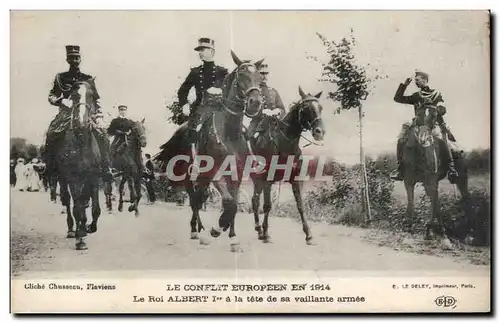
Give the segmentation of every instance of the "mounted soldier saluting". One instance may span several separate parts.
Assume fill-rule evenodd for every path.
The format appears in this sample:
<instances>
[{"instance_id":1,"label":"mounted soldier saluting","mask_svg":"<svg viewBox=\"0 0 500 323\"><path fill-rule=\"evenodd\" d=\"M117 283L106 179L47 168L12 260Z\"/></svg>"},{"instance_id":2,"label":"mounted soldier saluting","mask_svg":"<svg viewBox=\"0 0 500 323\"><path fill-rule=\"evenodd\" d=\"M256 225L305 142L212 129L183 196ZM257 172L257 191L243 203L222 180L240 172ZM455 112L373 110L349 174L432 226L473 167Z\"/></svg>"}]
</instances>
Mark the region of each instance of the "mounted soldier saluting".
<instances>
[{"instance_id":1,"label":"mounted soldier saluting","mask_svg":"<svg viewBox=\"0 0 500 323\"><path fill-rule=\"evenodd\" d=\"M69 64L69 70L56 75L53 82L53 86L48 95L49 104L59 107L59 112L51 122L47 131L45 157L47 168L52 172L55 166L55 159L58 142L70 126L71 120L72 110L74 103L71 97L72 90L75 83L81 81L85 81L93 85L94 91L94 103L97 107L97 112L92 118L97 119L102 116L102 109L99 100L100 98L96 88L94 78L90 75L82 73L79 68L81 61L80 50L80 46L76 45L67 45L66 48L67 63ZM108 149L109 145L105 130L99 126L99 122L94 119L96 125L94 134L97 139L103 161L102 166L103 175L107 178L110 178L111 174Z\"/></svg>"},{"instance_id":2,"label":"mounted soldier saluting","mask_svg":"<svg viewBox=\"0 0 500 323\"><path fill-rule=\"evenodd\" d=\"M418 125L423 125L426 110L428 110L432 117L431 120L437 123L440 128L444 141L448 144L447 140L454 142L456 141L453 135L445 123L443 116L446 111L441 93L435 89L431 89L428 85L429 75L421 71L415 71L415 84L420 90L414 93L410 96L405 96L404 92L413 79L409 78L404 82L400 84L395 94L394 99L395 103L410 104L414 106L415 116L414 121ZM392 180L403 180L402 169L403 153L411 123L405 123L398 138L397 151L397 156L398 168L389 174ZM453 159L451 157L448 167L448 177L455 180L458 176Z\"/></svg>"},{"instance_id":3,"label":"mounted soldier saluting","mask_svg":"<svg viewBox=\"0 0 500 323\"><path fill-rule=\"evenodd\" d=\"M198 41L198 46L193 49L199 53L202 65L192 68L190 72L178 90L178 96L179 104L185 114L189 114L187 124L189 135L189 141L191 144L194 155L196 153L195 145L197 140L196 129L201 120L204 111L201 107L203 100L203 96L207 93L214 95L222 95L222 87L224 79L228 73L227 69L221 66L215 64L214 60L215 50L214 40L207 38L200 38ZM196 93L196 100L189 106L187 98L191 87L195 87Z\"/></svg>"},{"instance_id":4,"label":"mounted soldier saluting","mask_svg":"<svg viewBox=\"0 0 500 323\"><path fill-rule=\"evenodd\" d=\"M269 87L267 83L268 79L269 69L267 64L262 64L259 70L261 77L261 81L260 86L262 98L262 108L261 113L252 119L249 126L248 133L248 138L257 138L261 132L266 131L273 119L273 116L276 116L280 119L284 117L286 113L286 109L276 89Z\"/></svg>"}]
</instances>

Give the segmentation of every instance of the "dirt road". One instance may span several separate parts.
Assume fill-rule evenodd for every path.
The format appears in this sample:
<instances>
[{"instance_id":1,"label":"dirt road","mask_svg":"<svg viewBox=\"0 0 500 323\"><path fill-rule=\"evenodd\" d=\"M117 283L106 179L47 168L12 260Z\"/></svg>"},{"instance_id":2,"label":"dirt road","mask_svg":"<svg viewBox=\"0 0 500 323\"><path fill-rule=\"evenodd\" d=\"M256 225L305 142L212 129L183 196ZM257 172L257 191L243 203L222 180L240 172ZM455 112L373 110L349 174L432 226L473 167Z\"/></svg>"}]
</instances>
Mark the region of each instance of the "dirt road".
<instances>
[{"instance_id":1,"label":"dirt road","mask_svg":"<svg viewBox=\"0 0 500 323\"><path fill-rule=\"evenodd\" d=\"M439 270L459 271L463 274L489 275L489 265L475 265L465 259L449 256L436 256L406 252L368 242L364 237L370 232L364 229L313 223L312 230L316 243L315 247L306 245L300 224L291 219L270 218L270 232L272 243L265 244L258 240L253 227L253 215L245 213L237 213L236 230L243 252L235 253L229 252L229 240L226 233L217 239L211 239L211 244L207 246L200 245L198 240L191 240L189 234L190 210L188 206L178 207L172 204L142 205L139 219L129 212L108 214L104 209L100 219L98 231L87 238L88 250L76 252L74 239L66 239L66 220L59 204L50 204L48 193L36 192L31 193L11 191L12 273L19 277L41 272L112 271L208 269L313 270L378 271L419 271L423 273ZM206 228L210 228L217 218L217 209L200 213Z\"/></svg>"}]
</instances>

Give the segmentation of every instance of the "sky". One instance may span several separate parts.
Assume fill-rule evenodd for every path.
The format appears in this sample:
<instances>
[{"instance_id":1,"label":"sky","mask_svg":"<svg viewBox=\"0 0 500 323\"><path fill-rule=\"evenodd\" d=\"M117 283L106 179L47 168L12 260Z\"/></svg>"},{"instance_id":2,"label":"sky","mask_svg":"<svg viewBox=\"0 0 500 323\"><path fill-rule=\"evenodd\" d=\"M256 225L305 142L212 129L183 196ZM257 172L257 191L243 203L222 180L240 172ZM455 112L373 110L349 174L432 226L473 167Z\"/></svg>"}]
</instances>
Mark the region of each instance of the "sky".
<instances>
[{"instance_id":1,"label":"sky","mask_svg":"<svg viewBox=\"0 0 500 323\"><path fill-rule=\"evenodd\" d=\"M413 106L394 103L393 97L398 85L418 69L430 74L430 86L441 91L448 111L445 118L461 147L466 150L490 147L490 48L487 12L478 11L189 11L11 11L11 85L10 98L11 137L23 137L36 144L42 144L44 132L59 109L48 103L47 98L54 76L68 68L65 58L65 44L81 45L82 72L95 76L104 109L111 114L107 121L118 114L114 106L125 104L129 106L129 116L134 119L146 118L148 142L145 152L156 153L160 145L168 140L177 126L167 122L169 114L164 103L172 100L190 68L201 64L194 49L200 36L214 38L216 47L215 62L231 70L235 67L230 55L230 48L242 59L258 60L264 57L270 68L269 86L276 88L286 106L299 99L298 86L311 93L333 90L332 84L319 83L322 66L306 57L312 55L326 60L325 50L315 33L319 32L334 41L348 35L351 27L357 40L356 59L362 65L370 64L369 75L377 70L388 78L374 82L375 88L364 103L363 135L366 154L372 155L394 151L401 124L413 118ZM334 114L338 103L327 100L324 93L321 100L326 128L325 142L315 151L329 155L340 162L354 163L359 160L359 131L356 110ZM408 96L417 89L412 82L407 91Z\"/></svg>"}]
</instances>

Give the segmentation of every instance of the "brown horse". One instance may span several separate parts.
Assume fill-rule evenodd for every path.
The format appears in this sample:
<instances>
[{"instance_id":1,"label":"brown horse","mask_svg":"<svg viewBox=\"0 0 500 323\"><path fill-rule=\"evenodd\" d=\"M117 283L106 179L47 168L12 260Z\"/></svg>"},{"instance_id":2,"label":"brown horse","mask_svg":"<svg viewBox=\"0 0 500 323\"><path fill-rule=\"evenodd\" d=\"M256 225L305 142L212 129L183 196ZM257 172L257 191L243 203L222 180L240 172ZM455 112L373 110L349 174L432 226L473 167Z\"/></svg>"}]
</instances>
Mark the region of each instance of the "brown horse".
<instances>
[{"instance_id":1,"label":"brown horse","mask_svg":"<svg viewBox=\"0 0 500 323\"><path fill-rule=\"evenodd\" d=\"M61 202L67 209L68 237L76 237L76 250L86 250L87 246L84 240L88 233L96 232L98 220L101 212L99 202L99 183L101 172L102 159L94 131L96 131L93 117L96 113L96 106L93 101L94 95L94 87L93 82L81 81L73 85L71 97L73 103L70 123L59 143L56 154L56 170L60 186ZM92 223L87 225L86 209L91 198L92 202ZM73 201L73 209L71 214L71 197ZM76 233L73 227L76 221Z\"/></svg>"},{"instance_id":2,"label":"brown horse","mask_svg":"<svg viewBox=\"0 0 500 323\"><path fill-rule=\"evenodd\" d=\"M442 249L451 249L452 245L445 231L444 220L443 215L440 211L440 207L438 193L439 182L447 176L450 158L453 158L459 175L456 182L465 206L465 216L469 219L469 203L468 180L467 169L464 160L456 154L451 156L448 146L446 136L442 139L433 134L434 118L435 112L423 116L423 123L421 122L422 118L416 118L408 132L408 137L403 154L403 178L408 201L407 208L407 214L410 222L409 225L410 232L412 231L414 202L414 188L417 182L423 183L426 194L430 199L432 218L425 223L426 230L424 239L430 240L440 236L441 242Z\"/></svg>"},{"instance_id":3,"label":"brown horse","mask_svg":"<svg viewBox=\"0 0 500 323\"><path fill-rule=\"evenodd\" d=\"M326 130L321 116L322 108L318 100L321 96L321 92L315 95L307 94L299 87L300 101L296 103L291 107L289 112L281 120L275 117L270 127L256 138L251 139L253 153L263 158L268 166L270 157L278 155L280 160L287 161L289 156L296 158L297 165L290 177L290 182L302 224L305 235L306 243L312 246L313 242L313 237L305 215L302 197L302 188L303 184L302 180L296 180L301 168L301 160L302 152L299 145L302 132L306 131L310 131L315 140L322 141ZM258 238L264 242L270 242L270 237L268 231L268 219L271 208L271 186L277 181L281 180L282 176L276 175L270 179L268 178L269 172L269 167L259 173L251 176L254 186L254 191L252 199L252 207L254 215L255 225L255 229L258 233ZM261 227L259 217L259 210L260 196L263 191L264 195L264 219Z\"/></svg>"},{"instance_id":4,"label":"brown horse","mask_svg":"<svg viewBox=\"0 0 500 323\"><path fill-rule=\"evenodd\" d=\"M218 237L221 233L231 227L229 234L231 251L239 251L239 244L236 239L234 224L241 181L240 175L236 180L230 175L221 176L219 180L213 180L227 160L234 158L238 167L236 171L240 174L242 161L249 154L242 130L243 116L253 117L261 110L260 77L258 70L263 60L254 62L240 60L235 53L231 52L233 60L237 67L224 79L222 97L215 97L209 94L205 94L202 101L204 111L198 138L198 156L211 156L214 165L204 173L201 159L196 159L193 164L193 155L187 160L179 160L179 156L191 156L186 124L181 126L167 143L160 147L162 151L153 158L162 163L162 169L170 175L174 174L181 177L179 179L171 178L170 183L182 183L188 194L192 211L191 226L191 239L198 239L203 227L199 214L208 196L207 191L211 181L222 196L222 211L217 225L210 230L212 237ZM200 239L200 243L208 243L207 239Z\"/></svg>"}]
</instances>

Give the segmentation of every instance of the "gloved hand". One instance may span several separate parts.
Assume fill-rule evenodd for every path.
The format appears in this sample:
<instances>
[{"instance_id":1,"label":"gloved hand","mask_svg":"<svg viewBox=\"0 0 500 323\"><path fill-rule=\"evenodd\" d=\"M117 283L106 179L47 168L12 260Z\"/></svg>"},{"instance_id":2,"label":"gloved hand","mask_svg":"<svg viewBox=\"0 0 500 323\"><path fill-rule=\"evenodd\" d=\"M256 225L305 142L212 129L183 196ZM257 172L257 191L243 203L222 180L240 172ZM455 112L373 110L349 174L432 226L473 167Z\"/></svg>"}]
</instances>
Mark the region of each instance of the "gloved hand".
<instances>
[{"instance_id":1,"label":"gloved hand","mask_svg":"<svg viewBox=\"0 0 500 323\"><path fill-rule=\"evenodd\" d=\"M189 103L186 103L182 108L182 113L187 116L189 116L190 112L190 107Z\"/></svg>"},{"instance_id":2,"label":"gloved hand","mask_svg":"<svg viewBox=\"0 0 500 323\"><path fill-rule=\"evenodd\" d=\"M269 109L263 109L262 112L262 114L269 116L270 116L274 115L274 111L273 111Z\"/></svg>"},{"instance_id":3,"label":"gloved hand","mask_svg":"<svg viewBox=\"0 0 500 323\"><path fill-rule=\"evenodd\" d=\"M68 108L72 108L73 104L73 101L70 99L62 99L61 103L63 103L61 104Z\"/></svg>"},{"instance_id":4,"label":"gloved hand","mask_svg":"<svg viewBox=\"0 0 500 323\"><path fill-rule=\"evenodd\" d=\"M212 87L207 90L207 93L214 95L220 95L222 94L222 90L220 88Z\"/></svg>"}]
</instances>

